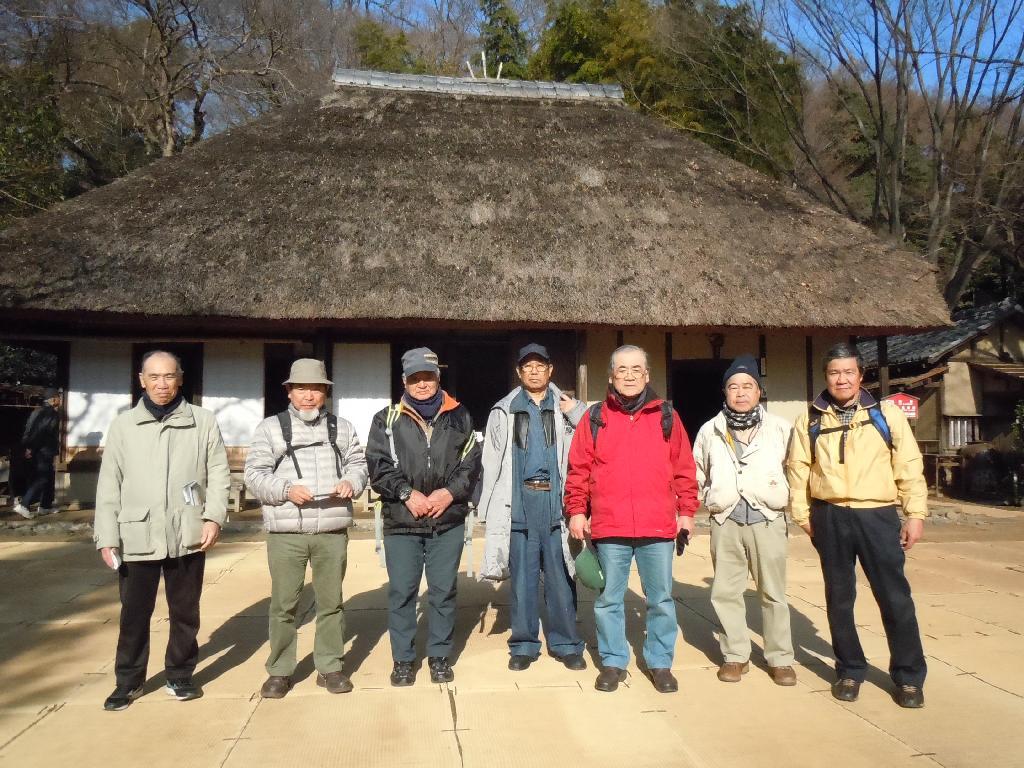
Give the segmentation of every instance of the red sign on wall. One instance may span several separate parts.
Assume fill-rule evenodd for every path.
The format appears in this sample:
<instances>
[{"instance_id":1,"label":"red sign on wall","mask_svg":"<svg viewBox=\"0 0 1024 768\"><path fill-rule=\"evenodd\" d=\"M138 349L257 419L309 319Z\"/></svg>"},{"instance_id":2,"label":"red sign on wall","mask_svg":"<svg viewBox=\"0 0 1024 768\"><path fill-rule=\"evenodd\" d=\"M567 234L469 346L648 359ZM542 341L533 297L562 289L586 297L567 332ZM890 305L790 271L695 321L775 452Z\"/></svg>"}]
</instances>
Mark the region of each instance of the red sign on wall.
<instances>
[{"instance_id":1,"label":"red sign on wall","mask_svg":"<svg viewBox=\"0 0 1024 768\"><path fill-rule=\"evenodd\" d=\"M919 398L905 393L896 393L883 398L883 400L891 402L898 406L903 412L908 419L916 419L918 415Z\"/></svg>"}]
</instances>

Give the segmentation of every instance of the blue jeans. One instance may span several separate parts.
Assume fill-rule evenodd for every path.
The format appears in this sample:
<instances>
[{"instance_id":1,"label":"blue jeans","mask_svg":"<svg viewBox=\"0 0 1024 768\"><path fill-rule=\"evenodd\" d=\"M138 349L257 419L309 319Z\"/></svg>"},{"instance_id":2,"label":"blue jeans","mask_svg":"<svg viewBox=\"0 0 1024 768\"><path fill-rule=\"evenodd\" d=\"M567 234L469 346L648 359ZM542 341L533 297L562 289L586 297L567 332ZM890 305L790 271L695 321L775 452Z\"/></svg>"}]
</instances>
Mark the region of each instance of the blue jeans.
<instances>
[{"instance_id":1,"label":"blue jeans","mask_svg":"<svg viewBox=\"0 0 1024 768\"><path fill-rule=\"evenodd\" d=\"M512 530L510 538L511 604L511 635L509 641L509 654L536 657L540 654L539 626L542 621L549 652L558 657L583 653L584 647L576 628L576 596L575 583L569 575L563 556L561 527L549 531L527 530ZM543 585L543 607L540 598L541 582Z\"/></svg>"},{"instance_id":2,"label":"blue jeans","mask_svg":"<svg viewBox=\"0 0 1024 768\"><path fill-rule=\"evenodd\" d=\"M672 563L674 544L672 540L645 538L608 538L595 541L598 557L605 576L605 588L597 598L594 609L599 651L603 666L624 669L629 663L630 651L626 636L624 603L631 563L635 557L646 601L646 626L647 634L643 649L644 659L648 669L671 668L678 628L674 601L672 595Z\"/></svg>"}]
</instances>

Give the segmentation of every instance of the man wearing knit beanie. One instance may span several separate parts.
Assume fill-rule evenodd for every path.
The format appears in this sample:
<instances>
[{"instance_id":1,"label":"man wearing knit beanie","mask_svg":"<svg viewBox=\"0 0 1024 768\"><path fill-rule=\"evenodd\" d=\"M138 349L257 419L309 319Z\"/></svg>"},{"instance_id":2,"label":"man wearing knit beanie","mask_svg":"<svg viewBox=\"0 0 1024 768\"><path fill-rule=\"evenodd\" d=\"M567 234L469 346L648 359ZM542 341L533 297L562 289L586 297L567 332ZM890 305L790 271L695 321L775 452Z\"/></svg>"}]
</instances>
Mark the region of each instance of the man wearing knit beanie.
<instances>
[{"instance_id":1,"label":"man wearing knit beanie","mask_svg":"<svg viewBox=\"0 0 1024 768\"><path fill-rule=\"evenodd\" d=\"M780 686L796 685L789 613L785 592L787 547L787 524L784 511L788 501L788 488L783 469L792 426L780 417L767 413L760 402L764 391L757 360L751 355L738 356L722 377L725 400L721 411L700 429L693 448L700 496L711 515L711 552L714 568L712 603L722 627L720 645L724 659L717 675L722 682L739 682L749 669L750 642L744 597L748 573L752 573L762 606L766 660L770 677Z\"/></svg>"}]
</instances>

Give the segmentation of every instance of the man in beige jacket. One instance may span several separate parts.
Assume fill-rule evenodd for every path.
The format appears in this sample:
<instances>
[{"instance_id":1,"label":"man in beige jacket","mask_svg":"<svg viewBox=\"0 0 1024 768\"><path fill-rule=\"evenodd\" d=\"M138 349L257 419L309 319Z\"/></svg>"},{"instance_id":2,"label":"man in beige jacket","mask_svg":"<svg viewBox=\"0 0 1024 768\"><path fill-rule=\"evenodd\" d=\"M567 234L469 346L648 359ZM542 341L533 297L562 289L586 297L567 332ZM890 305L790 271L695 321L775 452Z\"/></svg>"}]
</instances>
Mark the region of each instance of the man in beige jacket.
<instances>
[{"instance_id":1,"label":"man in beige jacket","mask_svg":"<svg viewBox=\"0 0 1024 768\"><path fill-rule=\"evenodd\" d=\"M837 344L825 354L824 367L827 388L796 421L787 463L792 518L808 534L819 555L825 586L826 606L836 664L837 679L831 693L839 701L855 702L868 667L855 624L856 563L859 559L880 610L890 652L889 673L896 686L894 698L901 707L918 708L924 705L923 686L927 669L910 586L904 574L905 554L921 537L927 510L927 491L920 452L904 413L890 402L879 403L861 387L864 364L853 345Z\"/></svg>"},{"instance_id":2,"label":"man in beige jacket","mask_svg":"<svg viewBox=\"0 0 1024 768\"><path fill-rule=\"evenodd\" d=\"M226 517L230 473L221 434L213 413L185 402L180 392L183 373L178 359L168 352L154 351L144 356L139 376L144 395L133 409L118 416L110 427L103 453L96 498L94 539L106 565L118 571L122 607L115 663L116 688L103 705L107 711L123 710L142 694L149 654L150 624L162 572L171 622L165 660L166 693L184 702L202 695L191 679L198 659L199 603L202 587L206 551L215 544Z\"/></svg>"},{"instance_id":3,"label":"man in beige jacket","mask_svg":"<svg viewBox=\"0 0 1024 768\"><path fill-rule=\"evenodd\" d=\"M711 552L714 569L711 600L722 628L720 644L724 660L717 674L722 682L739 682L749 669L750 643L744 595L750 573L753 577L762 607L764 649L769 675L778 686L796 685L789 608L786 596L786 565L788 549L788 535L785 508L788 503L788 488L784 475L784 463L792 426L782 418L766 412L761 403L762 390L758 362L751 354L738 356L723 375L725 399L722 410L699 430L694 446L697 480L702 502L711 514Z\"/></svg>"}]
</instances>

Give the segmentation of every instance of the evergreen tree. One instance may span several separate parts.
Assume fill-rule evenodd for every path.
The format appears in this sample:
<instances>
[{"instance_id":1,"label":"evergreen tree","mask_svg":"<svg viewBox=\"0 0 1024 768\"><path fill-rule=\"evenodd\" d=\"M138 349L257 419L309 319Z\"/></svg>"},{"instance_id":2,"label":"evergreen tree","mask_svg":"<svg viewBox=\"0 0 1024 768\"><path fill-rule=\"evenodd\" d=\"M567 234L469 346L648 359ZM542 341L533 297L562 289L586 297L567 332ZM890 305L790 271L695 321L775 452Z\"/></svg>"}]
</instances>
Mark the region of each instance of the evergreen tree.
<instances>
[{"instance_id":1,"label":"evergreen tree","mask_svg":"<svg viewBox=\"0 0 1024 768\"><path fill-rule=\"evenodd\" d=\"M522 30L519 17L506 0L480 0L480 8L483 18L481 26L481 39L488 64L488 75L496 76L498 64L502 63L502 77L513 79L521 79L525 77L528 51L526 38Z\"/></svg>"}]
</instances>

